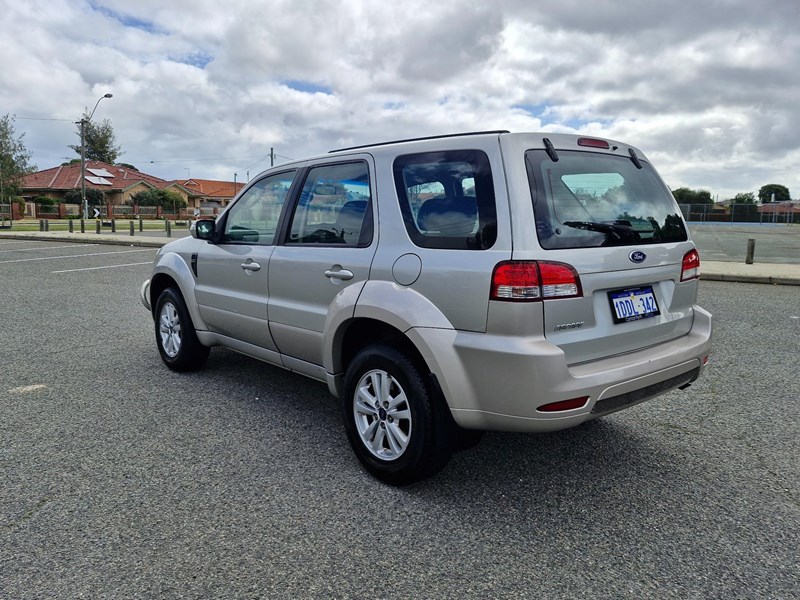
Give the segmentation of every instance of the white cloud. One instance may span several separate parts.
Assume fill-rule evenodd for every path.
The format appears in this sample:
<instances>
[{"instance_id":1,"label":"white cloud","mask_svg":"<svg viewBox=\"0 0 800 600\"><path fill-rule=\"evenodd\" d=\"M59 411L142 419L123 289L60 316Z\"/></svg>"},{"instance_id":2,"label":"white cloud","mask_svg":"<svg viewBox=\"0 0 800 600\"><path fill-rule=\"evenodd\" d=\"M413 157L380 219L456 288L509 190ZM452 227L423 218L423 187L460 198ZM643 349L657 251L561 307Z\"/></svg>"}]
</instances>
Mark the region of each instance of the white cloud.
<instances>
[{"instance_id":1,"label":"white cloud","mask_svg":"<svg viewBox=\"0 0 800 600\"><path fill-rule=\"evenodd\" d=\"M800 198L798 83L800 40L794 29L800 18L797 0L620 3L612 0L566 0L545 5L524 0L507 0L492 4L463 0L380 2L361 0L273 0L269 1L153 0L32 0L24 3L0 0L5 28L0 43L0 113L17 114L17 125L40 168L54 166L73 153L66 145L75 143L75 120L109 90L115 97L100 104L95 119L110 118L125 154L121 159L164 178L196 177L225 178L263 167L270 148L293 159L353 144L458 131L495 129L579 131L623 140L641 147L654 161L671 187L703 187L722 197L780 182ZM59 119L63 121L32 121L25 117Z\"/></svg>"}]
</instances>

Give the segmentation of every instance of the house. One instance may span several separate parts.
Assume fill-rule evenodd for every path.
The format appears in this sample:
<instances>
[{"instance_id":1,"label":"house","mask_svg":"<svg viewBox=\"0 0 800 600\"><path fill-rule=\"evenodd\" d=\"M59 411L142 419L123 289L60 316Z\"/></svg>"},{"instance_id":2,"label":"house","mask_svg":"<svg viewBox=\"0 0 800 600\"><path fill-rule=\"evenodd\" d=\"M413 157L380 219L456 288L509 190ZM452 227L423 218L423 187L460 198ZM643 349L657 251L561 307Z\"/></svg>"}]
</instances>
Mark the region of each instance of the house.
<instances>
[{"instance_id":1,"label":"house","mask_svg":"<svg viewBox=\"0 0 800 600\"><path fill-rule=\"evenodd\" d=\"M222 209L229 203L244 186L244 183L192 178L194 179L179 180L175 182L189 192L189 207L197 209L203 209L205 213L210 209Z\"/></svg>"},{"instance_id":2,"label":"house","mask_svg":"<svg viewBox=\"0 0 800 600\"><path fill-rule=\"evenodd\" d=\"M85 184L87 189L95 189L104 192L105 203L117 206L130 204L133 196L137 193L151 189L165 189L178 193L187 204L190 210L201 210L205 213L212 214L225 207L245 184L223 181L200 179L174 180L168 181L123 165L113 165L98 161L86 161L85 172ZM81 189L81 167L79 161L33 173L24 177L22 187L22 196L28 203L38 196L48 196L63 203L68 192Z\"/></svg>"},{"instance_id":3,"label":"house","mask_svg":"<svg viewBox=\"0 0 800 600\"><path fill-rule=\"evenodd\" d=\"M800 202L790 202L781 202L761 204L758 208L761 222L784 222L789 223L800 222Z\"/></svg>"}]
</instances>

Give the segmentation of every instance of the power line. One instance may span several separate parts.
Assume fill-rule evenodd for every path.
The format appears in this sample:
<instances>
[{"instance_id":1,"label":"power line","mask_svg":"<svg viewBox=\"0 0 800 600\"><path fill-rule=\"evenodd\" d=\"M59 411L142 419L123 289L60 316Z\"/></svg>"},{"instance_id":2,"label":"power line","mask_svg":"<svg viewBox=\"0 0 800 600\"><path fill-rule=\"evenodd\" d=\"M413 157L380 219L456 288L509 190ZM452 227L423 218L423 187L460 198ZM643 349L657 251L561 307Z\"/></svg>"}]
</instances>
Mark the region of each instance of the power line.
<instances>
[{"instance_id":1,"label":"power line","mask_svg":"<svg viewBox=\"0 0 800 600\"><path fill-rule=\"evenodd\" d=\"M164 159L157 159L153 160L145 159L125 159L131 162L148 163L152 164L161 163L171 163L192 162L209 161L232 160L245 160L253 158L251 155L247 157L221 157L199 158Z\"/></svg>"},{"instance_id":2,"label":"power line","mask_svg":"<svg viewBox=\"0 0 800 600\"><path fill-rule=\"evenodd\" d=\"M49 121L58 121L62 122L77 123L72 119L45 118L21 117L15 117L16 120L26 120Z\"/></svg>"}]
</instances>

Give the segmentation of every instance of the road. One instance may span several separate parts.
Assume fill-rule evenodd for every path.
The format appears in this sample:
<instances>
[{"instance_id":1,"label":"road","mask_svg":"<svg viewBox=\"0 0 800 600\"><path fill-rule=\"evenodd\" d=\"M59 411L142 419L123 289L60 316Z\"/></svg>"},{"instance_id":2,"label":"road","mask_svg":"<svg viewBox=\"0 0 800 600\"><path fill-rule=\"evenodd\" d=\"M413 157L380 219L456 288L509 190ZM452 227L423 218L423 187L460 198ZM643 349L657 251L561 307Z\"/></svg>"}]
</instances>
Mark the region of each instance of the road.
<instances>
[{"instance_id":1,"label":"road","mask_svg":"<svg viewBox=\"0 0 800 600\"><path fill-rule=\"evenodd\" d=\"M211 598L800 598L797 563L800 540L800 477L797 367L800 309L796 287L701 282L701 303L716 316L715 349L707 376L685 392L676 392L573 430L543 435L488 433L480 447L457 455L440 476L408 489L391 489L361 471L344 438L336 406L324 386L228 351L214 350L205 371L176 375L162 366L154 343L151 320L137 299L155 249L0 240L0 598Z\"/></svg>"}]
</instances>

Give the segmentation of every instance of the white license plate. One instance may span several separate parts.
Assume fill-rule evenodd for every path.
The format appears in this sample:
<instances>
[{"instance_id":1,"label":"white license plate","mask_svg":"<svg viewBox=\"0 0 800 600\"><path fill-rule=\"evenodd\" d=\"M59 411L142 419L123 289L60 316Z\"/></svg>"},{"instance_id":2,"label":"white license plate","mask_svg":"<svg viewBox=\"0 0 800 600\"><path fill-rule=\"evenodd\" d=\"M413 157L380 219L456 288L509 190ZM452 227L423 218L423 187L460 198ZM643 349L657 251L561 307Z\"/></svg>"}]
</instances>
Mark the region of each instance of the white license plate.
<instances>
[{"instance_id":1,"label":"white license plate","mask_svg":"<svg viewBox=\"0 0 800 600\"><path fill-rule=\"evenodd\" d=\"M609 298L611 305L613 319L615 323L622 323L652 317L660 314L657 302L651 286L643 286L643 287L620 290L609 292Z\"/></svg>"}]
</instances>

